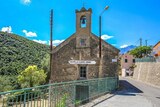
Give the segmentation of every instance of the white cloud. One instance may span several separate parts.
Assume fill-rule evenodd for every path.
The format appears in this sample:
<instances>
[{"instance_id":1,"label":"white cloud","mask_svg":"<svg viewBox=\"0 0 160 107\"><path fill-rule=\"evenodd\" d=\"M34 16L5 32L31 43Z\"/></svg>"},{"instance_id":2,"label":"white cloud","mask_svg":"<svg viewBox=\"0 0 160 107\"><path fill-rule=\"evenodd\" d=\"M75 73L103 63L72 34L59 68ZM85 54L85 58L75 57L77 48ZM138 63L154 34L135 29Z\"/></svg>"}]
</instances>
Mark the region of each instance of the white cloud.
<instances>
[{"instance_id":1,"label":"white cloud","mask_svg":"<svg viewBox=\"0 0 160 107\"><path fill-rule=\"evenodd\" d=\"M120 48L124 48L130 45L125 45L127 44L120 46Z\"/></svg>"},{"instance_id":2,"label":"white cloud","mask_svg":"<svg viewBox=\"0 0 160 107\"><path fill-rule=\"evenodd\" d=\"M116 46L116 44L112 44L110 45Z\"/></svg>"},{"instance_id":3,"label":"white cloud","mask_svg":"<svg viewBox=\"0 0 160 107\"><path fill-rule=\"evenodd\" d=\"M12 27L10 26L6 27L4 27L0 30L3 32L12 33Z\"/></svg>"},{"instance_id":4,"label":"white cloud","mask_svg":"<svg viewBox=\"0 0 160 107\"><path fill-rule=\"evenodd\" d=\"M29 32L26 30L21 31L26 34L25 35L25 36L30 37L37 37L37 34L34 32L29 31Z\"/></svg>"},{"instance_id":5,"label":"white cloud","mask_svg":"<svg viewBox=\"0 0 160 107\"><path fill-rule=\"evenodd\" d=\"M56 46L63 42L65 40L53 40L53 46ZM49 40L49 44L50 46L50 42Z\"/></svg>"},{"instance_id":6,"label":"white cloud","mask_svg":"<svg viewBox=\"0 0 160 107\"><path fill-rule=\"evenodd\" d=\"M106 34L104 35L103 35L100 37L104 40L107 40L113 38L115 36L110 36Z\"/></svg>"},{"instance_id":7,"label":"white cloud","mask_svg":"<svg viewBox=\"0 0 160 107\"><path fill-rule=\"evenodd\" d=\"M33 41L43 44L47 44L47 41L39 40L33 39Z\"/></svg>"},{"instance_id":8,"label":"white cloud","mask_svg":"<svg viewBox=\"0 0 160 107\"><path fill-rule=\"evenodd\" d=\"M25 4L26 5L31 3L31 0L21 0L23 4Z\"/></svg>"},{"instance_id":9,"label":"white cloud","mask_svg":"<svg viewBox=\"0 0 160 107\"><path fill-rule=\"evenodd\" d=\"M33 39L33 41L43 44L49 44L50 46L50 41L46 41ZM63 42L65 40L53 40L52 44L53 42L53 46L56 46Z\"/></svg>"}]
</instances>

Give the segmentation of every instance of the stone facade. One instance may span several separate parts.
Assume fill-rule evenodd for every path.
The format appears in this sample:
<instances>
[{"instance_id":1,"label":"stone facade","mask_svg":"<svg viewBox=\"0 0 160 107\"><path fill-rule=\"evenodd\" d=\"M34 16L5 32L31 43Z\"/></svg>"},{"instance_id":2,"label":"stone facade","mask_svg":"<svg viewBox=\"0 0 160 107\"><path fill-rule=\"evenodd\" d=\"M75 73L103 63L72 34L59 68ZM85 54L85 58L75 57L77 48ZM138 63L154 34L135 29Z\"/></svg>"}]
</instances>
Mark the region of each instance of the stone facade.
<instances>
[{"instance_id":1,"label":"stone facade","mask_svg":"<svg viewBox=\"0 0 160 107\"><path fill-rule=\"evenodd\" d=\"M76 32L72 35L66 40L56 47L54 49L52 53L53 57L52 61L52 65L51 80L54 82L77 80L81 79L80 69L81 67L85 67L86 73L86 79L99 78L97 77L117 76L118 74L117 72L118 64L114 62L113 64L112 59L115 59L116 56L118 56L119 50L111 45L102 40L102 58L99 58L99 38L91 32L91 19L92 9L87 10L83 7L80 11L76 10ZM96 62L96 64L70 64L69 61L71 60L91 60ZM82 27L82 24L86 24L85 27Z\"/></svg>"}]
</instances>

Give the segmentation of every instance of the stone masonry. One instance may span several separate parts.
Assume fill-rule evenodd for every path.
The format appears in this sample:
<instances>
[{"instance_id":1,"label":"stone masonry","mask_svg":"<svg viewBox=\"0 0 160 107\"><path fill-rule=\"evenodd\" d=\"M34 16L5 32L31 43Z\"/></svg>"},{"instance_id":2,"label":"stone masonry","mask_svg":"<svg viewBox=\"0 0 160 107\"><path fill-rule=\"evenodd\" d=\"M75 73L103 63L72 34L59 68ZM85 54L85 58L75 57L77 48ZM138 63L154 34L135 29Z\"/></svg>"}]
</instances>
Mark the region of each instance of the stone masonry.
<instances>
[{"instance_id":1,"label":"stone masonry","mask_svg":"<svg viewBox=\"0 0 160 107\"><path fill-rule=\"evenodd\" d=\"M134 69L134 73L133 78L139 81L140 81L156 86L160 87L160 62L139 62L137 63L136 64L136 68Z\"/></svg>"},{"instance_id":2,"label":"stone masonry","mask_svg":"<svg viewBox=\"0 0 160 107\"><path fill-rule=\"evenodd\" d=\"M52 55L53 55L52 63L52 67L51 78L52 82L59 82L64 81L79 80L80 78L80 72L79 70L81 66L86 67L86 79L89 79L101 77L107 77L112 76L110 77L116 76L118 75L117 70L118 65L116 62L112 62L112 59L115 59L116 56L118 56L119 50L111 45L102 40L102 58L99 58L99 38L91 32L91 19L92 9L87 10L83 7L80 11L76 10L76 32L72 35L69 38L53 49ZM89 64L91 65L83 64L69 64L70 59L71 60L91 60L96 62L96 64ZM82 28L81 24L84 24L85 22L86 26Z\"/></svg>"}]
</instances>

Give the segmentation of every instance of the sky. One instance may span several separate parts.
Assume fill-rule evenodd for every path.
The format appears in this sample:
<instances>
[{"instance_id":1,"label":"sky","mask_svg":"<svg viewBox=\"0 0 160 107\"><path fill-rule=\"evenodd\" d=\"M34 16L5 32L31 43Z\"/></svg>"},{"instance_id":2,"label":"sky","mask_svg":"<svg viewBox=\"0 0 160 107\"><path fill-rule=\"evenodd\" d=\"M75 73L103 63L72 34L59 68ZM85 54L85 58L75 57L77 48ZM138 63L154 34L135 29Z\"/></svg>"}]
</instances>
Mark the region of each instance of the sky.
<instances>
[{"instance_id":1,"label":"sky","mask_svg":"<svg viewBox=\"0 0 160 107\"><path fill-rule=\"evenodd\" d=\"M102 16L102 39L116 47L119 48L125 47L131 45L139 45L139 39L142 38L143 45L145 45L145 40L148 40L148 45L155 45L160 39L160 0L0 0L0 31L7 32L17 34L21 36L37 42L45 44L49 44L50 36L50 11L52 8L54 12L53 21L53 41L55 46L62 42L74 33L75 33L76 19L75 11L76 9L80 10L83 6L87 9L92 7L92 32L97 35L99 35L99 16L105 7L105 6L109 6L109 9L104 12Z\"/></svg>"}]
</instances>

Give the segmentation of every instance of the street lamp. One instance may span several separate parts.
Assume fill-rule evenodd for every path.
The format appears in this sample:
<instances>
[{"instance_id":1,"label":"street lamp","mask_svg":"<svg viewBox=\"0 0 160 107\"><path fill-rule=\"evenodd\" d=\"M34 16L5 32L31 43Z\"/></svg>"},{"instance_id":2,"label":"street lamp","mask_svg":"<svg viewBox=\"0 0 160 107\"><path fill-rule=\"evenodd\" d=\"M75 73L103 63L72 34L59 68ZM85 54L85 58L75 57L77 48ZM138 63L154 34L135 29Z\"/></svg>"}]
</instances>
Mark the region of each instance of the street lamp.
<instances>
[{"instance_id":1,"label":"street lamp","mask_svg":"<svg viewBox=\"0 0 160 107\"><path fill-rule=\"evenodd\" d=\"M102 43L101 36L101 17L104 12L110 7L108 6L107 5L101 13L99 17L99 58L101 58L101 41Z\"/></svg>"}]
</instances>

